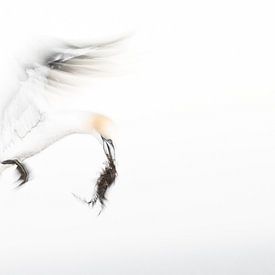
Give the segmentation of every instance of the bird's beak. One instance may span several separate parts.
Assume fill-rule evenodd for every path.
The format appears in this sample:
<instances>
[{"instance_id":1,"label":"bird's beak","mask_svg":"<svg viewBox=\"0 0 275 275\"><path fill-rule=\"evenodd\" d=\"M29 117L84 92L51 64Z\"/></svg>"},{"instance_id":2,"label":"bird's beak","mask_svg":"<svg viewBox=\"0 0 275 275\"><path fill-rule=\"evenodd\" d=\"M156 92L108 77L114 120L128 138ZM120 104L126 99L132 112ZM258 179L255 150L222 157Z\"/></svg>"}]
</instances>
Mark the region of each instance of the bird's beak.
<instances>
[{"instance_id":1,"label":"bird's beak","mask_svg":"<svg viewBox=\"0 0 275 275\"><path fill-rule=\"evenodd\" d=\"M105 154L106 155L108 159L110 159L114 161L115 159L115 148L112 140L110 139L106 139L105 137L101 136L103 143L103 147Z\"/></svg>"}]
</instances>

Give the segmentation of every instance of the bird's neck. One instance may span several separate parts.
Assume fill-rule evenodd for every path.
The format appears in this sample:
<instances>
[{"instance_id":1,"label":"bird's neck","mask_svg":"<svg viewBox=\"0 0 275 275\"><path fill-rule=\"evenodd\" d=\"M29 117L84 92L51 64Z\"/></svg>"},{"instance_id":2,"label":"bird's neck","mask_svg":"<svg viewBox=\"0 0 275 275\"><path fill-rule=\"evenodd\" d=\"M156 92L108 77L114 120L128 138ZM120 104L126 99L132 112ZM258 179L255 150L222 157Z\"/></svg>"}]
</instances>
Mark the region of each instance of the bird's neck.
<instances>
[{"instance_id":1,"label":"bird's neck","mask_svg":"<svg viewBox=\"0 0 275 275\"><path fill-rule=\"evenodd\" d=\"M110 136L109 130L112 123L110 119L102 115L95 113L84 111L63 111L65 112L58 113L58 120L69 132L73 133L77 133L97 135L101 135L107 138L111 137Z\"/></svg>"}]
</instances>

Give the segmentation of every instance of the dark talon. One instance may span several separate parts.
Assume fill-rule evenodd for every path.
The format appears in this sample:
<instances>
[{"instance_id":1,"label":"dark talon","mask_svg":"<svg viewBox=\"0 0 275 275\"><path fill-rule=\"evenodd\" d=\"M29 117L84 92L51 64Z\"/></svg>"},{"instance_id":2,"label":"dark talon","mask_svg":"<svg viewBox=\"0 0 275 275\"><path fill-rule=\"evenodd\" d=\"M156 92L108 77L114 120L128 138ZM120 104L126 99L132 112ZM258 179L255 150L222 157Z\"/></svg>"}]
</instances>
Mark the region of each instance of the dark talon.
<instances>
[{"instance_id":1,"label":"dark talon","mask_svg":"<svg viewBox=\"0 0 275 275\"><path fill-rule=\"evenodd\" d=\"M2 162L2 164L13 164L17 166L16 170L19 172L20 176L18 180L19 181L21 181L19 185L16 187L19 187L26 183L29 179L29 174L26 168L22 163L15 159L16 160L7 160Z\"/></svg>"}]
</instances>

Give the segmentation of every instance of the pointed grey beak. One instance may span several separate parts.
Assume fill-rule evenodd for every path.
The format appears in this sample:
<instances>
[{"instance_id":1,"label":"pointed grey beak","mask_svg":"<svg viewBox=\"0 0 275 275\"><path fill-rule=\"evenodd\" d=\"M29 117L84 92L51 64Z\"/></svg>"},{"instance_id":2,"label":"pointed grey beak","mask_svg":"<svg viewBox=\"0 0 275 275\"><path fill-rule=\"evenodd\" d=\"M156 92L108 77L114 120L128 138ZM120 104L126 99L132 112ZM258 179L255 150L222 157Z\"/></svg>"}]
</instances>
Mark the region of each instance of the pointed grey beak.
<instances>
[{"instance_id":1,"label":"pointed grey beak","mask_svg":"<svg viewBox=\"0 0 275 275\"><path fill-rule=\"evenodd\" d=\"M107 139L102 136L101 136L103 143L103 147L105 154L109 160L110 157L113 160L115 160L115 148L112 140L111 139Z\"/></svg>"}]
</instances>

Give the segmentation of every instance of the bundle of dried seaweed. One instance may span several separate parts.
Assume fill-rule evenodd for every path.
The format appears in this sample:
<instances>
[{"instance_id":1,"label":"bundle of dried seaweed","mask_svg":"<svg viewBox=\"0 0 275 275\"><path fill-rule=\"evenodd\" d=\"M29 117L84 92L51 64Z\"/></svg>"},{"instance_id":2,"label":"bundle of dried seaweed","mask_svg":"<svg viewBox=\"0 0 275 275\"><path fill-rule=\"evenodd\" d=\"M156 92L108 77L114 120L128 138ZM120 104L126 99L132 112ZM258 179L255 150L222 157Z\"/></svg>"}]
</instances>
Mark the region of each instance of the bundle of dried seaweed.
<instances>
[{"instance_id":1,"label":"bundle of dried seaweed","mask_svg":"<svg viewBox=\"0 0 275 275\"><path fill-rule=\"evenodd\" d=\"M102 136L103 143L103 147L105 154L107 158L106 166L105 167L101 173L96 183L96 189L94 197L89 201L87 203L92 205L93 206L95 205L97 201L99 201L101 205L102 209L104 208L106 199L106 193L109 188L113 185L117 176L117 172L115 164L115 151L113 143L111 139L106 139Z\"/></svg>"},{"instance_id":2,"label":"bundle of dried seaweed","mask_svg":"<svg viewBox=\"0 0 275 275\"><path fill-rule=\"evenodd\" d=\"M75 195L74 196L84 202L88 204L93 206L99 201L101 205L101 210L99 214L100 214L105 205L106 197L106 193L109 188L113 185L115 181L117 176L117 172L115 162L115 149L113 143L111 139L106 139L102 136L103 143L103 147L107 160L105 167L102 171L96 183L95 188L95 193L92 199L89 201L84 200Z\"/></svg>"},{"instance_id":3,"label":"bundle of dried seaweed","mask_svg":"<svg viewBox=\"0 0 275 275\"><path fill-rule=\"evenodd\" d=\"M107 191L112 185L115 181L117 174L116 167L114 161L111 157L108 157L108 160L105 167L101 173L97 181L95 194L92 200L91 200L87 203L90 204L94 205L98 201L101 203L102 209L105 205L106 197L106 193Z\"/></svg>"}]
</instances>

